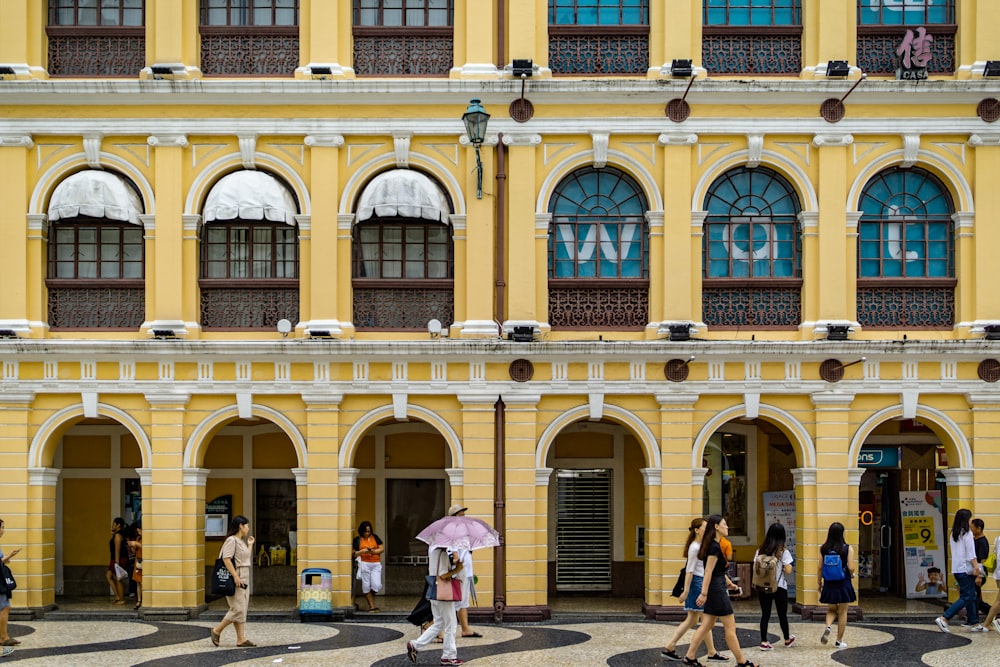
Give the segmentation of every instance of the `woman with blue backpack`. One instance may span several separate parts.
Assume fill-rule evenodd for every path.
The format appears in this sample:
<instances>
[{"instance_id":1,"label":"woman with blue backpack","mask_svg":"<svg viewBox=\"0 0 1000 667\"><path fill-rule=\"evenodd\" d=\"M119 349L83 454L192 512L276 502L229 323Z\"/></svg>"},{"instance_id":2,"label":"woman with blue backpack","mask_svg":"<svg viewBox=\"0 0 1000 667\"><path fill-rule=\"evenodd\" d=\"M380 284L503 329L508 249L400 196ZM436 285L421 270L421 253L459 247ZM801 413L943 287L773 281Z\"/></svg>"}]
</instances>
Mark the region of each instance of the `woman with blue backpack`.
<instances>
[{"instance_id":1,"label":"woman with blue backpack","mask_svg":"<svg viewBox=\"0 0 1000 667\"><path fill-rule=\"evenodd\" d=\"M848 648L843 639L846 628L849 605L857 599L852 581L857 565L854 547L846 544L843 523L835 522L829 526L826 541L820 548L819 588L820 592L820 603L828 605L826 617L826 626L820 640L822 644L827 644L831 633L833 620L837 618L837 637L834 644L835 649Z\"/></svg>"}]
</instances>

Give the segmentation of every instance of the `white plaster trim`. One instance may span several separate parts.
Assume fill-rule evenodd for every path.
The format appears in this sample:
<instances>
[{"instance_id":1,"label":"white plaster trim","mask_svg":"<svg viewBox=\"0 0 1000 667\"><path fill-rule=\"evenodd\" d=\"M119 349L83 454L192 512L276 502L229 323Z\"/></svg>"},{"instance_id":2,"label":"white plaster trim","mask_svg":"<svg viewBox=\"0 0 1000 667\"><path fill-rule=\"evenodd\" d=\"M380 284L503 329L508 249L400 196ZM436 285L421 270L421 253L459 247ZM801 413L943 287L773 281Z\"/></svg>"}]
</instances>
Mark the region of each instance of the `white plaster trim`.
<instances>
[{"instance_id":1,"label":"white plaster trim","mask_svg":"<svg viewBox=\"0 0 1000 667\"><path fill-rule=\"evenodd\" d=\"M909 168L915 165L918 160L921 137L919 134L904 134L902 138L904 147L903 150L903 159L901 163L901 167Z\"/></svg>"},{"instance_id":2,"label":"white plaster trim","mask_svg":"<svg viewBox=\"0 0 1000 667\"><path fill-rule=\"evenodd\" d=\"M817 470L814 468L795 468L790 471L793 476L793 483L795 487L815 486L817 474Z\"/></svg>"},{"instance_id":3,"label":"white plaster trim","mask_svg":"<svg viewBox=\"0 0 1000 667\"><path fill-rule=\"evenodd\" d=\"M602 169L607 165L608 149L610 134L606 132L591 132L592 143L593 147L593 166L597 169Z\"/></svg>"},{"instance_id":4,"label":"white plaster trim","mask_svg":"<svg viewBox=\"0 0 1000 667\"><path fill-rule=\"evenodd\" d=\"M61 472L61 468L54 468L37 467L28 469L29 486L48 487L53 487L57 485L59 476Z\"/></svg>"},{"instance_id":5,"label":"white plaster trim","mask_svg":"<svg viewBox=\"0 0 1000 667\"><path fill-rule=\"evenodd\" d=\"M93 169L102 169L101 160L101 145L103 138L103 134L99 132L88 132L83 135L82 140L86 160L88 165Z\"/></svg>"},{"instance_id":6,"label":"white plaster trim","mask_svg":"<svg viewBox=\"0 0 1000 667\"><path fill-rule=\"evenodd\" d=\"M849 487L854 488L860 487L859 486L863 475L866 470L863 468L852 467L854 468L848 468L848 483Z\"/></svg>"},{"instance_id":7,"label":"white plaster trim","mask_svg":"<svg viewBox=\"0 0 1000 667\"><path fill-rule=\"evenodd\" d=\"M464 468L446 468L445 471L448 476L450 484L452 488L463 487L464 485Z\"/></svg>"},{"instance_id":8,"label":"white plaster trim","mask_svg":"<svg viewBox=\"0 0 1000 667\"><path fill-rule=\"evenodd\" d=\"M830 146L847 146L854 142L854 138L851 134L842 132L828 132L824 133L818 133L813 136L813 145L817 147Z\"/></svg>"},{"instance_id":9,"label":"white plaster trim","mask_svg":"<svg viewBox=\"0 0 1000 667\"><path fill-rule=\"evenodd\" d=\"M147 144L154 147L178 147L183 148L189 145L186 135L182 134L163 134L159 135L150 135L147 139Z\"/></svg>"},{"instance_id":10,"label":"white plaster trim","mask_svg":"<svg viewBox=\"0 0 1000 667\"><path fill-rule=\"evenodd\" d=\"M662 470L657 468L641 468L640 471L643 475L644 485L647 487L659 487L662 483Z\"/></svg>"},{"instance_id":11,"label":"white plaster trim","mask_svg":"<svg viewBox=\"0 0 1000 667\"><path fill-rule=\"evenodd\" d=\"M692 487L700 489L703 485L709 468L695 467L691 471L691 483Z\"/></svg>"},{"instance_id":12,"label":"white plaster trim","mask_svg":"<svg viewBox=\"0 0 1000 667\"><path fill-rule=\"evenodd\" d=\"M552 473L554 469L545 467L535 468L535 486L549 486Z\"/></svg>"},{"instance_id":13,"label":"white plaster trim","mask_svg":"<svg viewBox=\"0 0 1000 667\"><path fill-rule=\"evenodd\" d=\"M183 486L205 487L206 481L211 472L211 469L203 468L184 468L182 472L182 478Z\"/></svg>"},{"instance_id":14,"label":"white plaster trim","mask_svg":"<svg viewBox=\"0 0 1000 667\"><path fill-rule=\"evenodd\" d=\"M991 147L1000 146L1000 133L986 133L978 132L971 135L968 141L968 144L973 147Z\"/></svg>"},{"instance_id":15,"label":"white plaster trim","mask_svg":"<svg viewBox=\"0 0 1000 667\"><path fill-rule=\"evenodd\" d=\"M760 166L764 142L764 135L759 133L746 135L748 145L746 166L749 168L755 168Z\"/></svg>"},{"instance_id":16,"label":"white plaster trim","mask_svg":"<svg viewBox=\"0 0 1000 667\"><path fill-rule=\"evenodd\" d=\"M296 486L303 487L308 484L308 468L292 468L291 471L295 477Z\"/></svg>"},{"instance_id":17,"label":"white plaster trim","mask_svg":"<svg viewBox=\"0 0 1000 667\"><path fill-rule=\"evenodd\" d=\"M409 157L412 132L403 131L405 132L393 132L393 141L395 160L396 168L409 168Z\"/></svg>"},{"instance_id":18,"label":"white plaster trim","mask_svg":"<svg viewBox=\"0 0 1000 667\"><path fill-rule=\"evenodd\" d=\"M537 146L542 144L542 136L536 132L525 132L509 131L503 133L503 144L507 146L524 147Z\"/></svg>"},{"instance_id":19,"label":"white plaster trim","mask_svg":"<svg viewBox=\"0 0 1000 667\"><path fill-rule=\"evenodd\" d=\"M22 147L28 149L33 148L34 144L32 137L30 135L18 133L0 133L0 147Z\"/></svg>"},{"instance_id":20,"label":"white plaster trim","mask_svg":"<svg viewBox=\"0 0 1000 667\"><path fill-rule=\"evenodd\" d=\"M699 137L696 133L676 131L674 132L665 132L658 135L657 140L661 146L676 146L693 145L698 142Z\"/></svg>"},{"instance_id":21,"label":"white plaster trim","mask_svg":"<svg viewBox=\"0 0 1000 667\"><path fill-rule=\"evenodd\" d=\"M304 137L304 144L312 148L318 148L322 147L329 148L339 148L345 146L345 140L343 134L310 134Z\"/></svg>"},{"instance_id":22,"label":"white plaster trim","mask_svg":"<svg viewBox=\"0 0 1000 667\"><path fill-rule=\"evenodd\" d=\"M352 487L356 486L356 482L359 474L361 471L357 468L341 468L338 472L338 486Z\"/></svg>"},{"instance_id":23,"label":"white plaster trim","mask_svg":"<svg viewBox=\"0 0 1000 667\"><path fill-rule=\"evenodd\" d=\"M949 487L956 486L972 486L974 482L974 476L975 470L972 468L947 468L939 470L945 478L946 483Z\"/></svg>"}]
</instances>

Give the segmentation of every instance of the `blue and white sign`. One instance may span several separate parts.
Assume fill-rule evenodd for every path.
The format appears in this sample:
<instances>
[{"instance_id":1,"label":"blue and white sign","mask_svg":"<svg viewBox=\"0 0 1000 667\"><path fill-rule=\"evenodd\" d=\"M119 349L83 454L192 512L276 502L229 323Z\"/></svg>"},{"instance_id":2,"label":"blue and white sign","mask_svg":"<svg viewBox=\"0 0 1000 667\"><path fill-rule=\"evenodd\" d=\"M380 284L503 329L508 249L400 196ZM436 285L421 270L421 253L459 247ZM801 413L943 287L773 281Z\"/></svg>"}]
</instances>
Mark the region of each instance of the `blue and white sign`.
<instances>
[{"instance_id":1,"label":"blue and white sign","mask_svg":"<svg viewBox=\"0 0 1000 667\"><path fill-rule=\"evenodd\" d=\"M859 467L868 468L899 468L900 460L900 447L863 447L859 453L857 463Z\"/></svg>"}]
</instances>

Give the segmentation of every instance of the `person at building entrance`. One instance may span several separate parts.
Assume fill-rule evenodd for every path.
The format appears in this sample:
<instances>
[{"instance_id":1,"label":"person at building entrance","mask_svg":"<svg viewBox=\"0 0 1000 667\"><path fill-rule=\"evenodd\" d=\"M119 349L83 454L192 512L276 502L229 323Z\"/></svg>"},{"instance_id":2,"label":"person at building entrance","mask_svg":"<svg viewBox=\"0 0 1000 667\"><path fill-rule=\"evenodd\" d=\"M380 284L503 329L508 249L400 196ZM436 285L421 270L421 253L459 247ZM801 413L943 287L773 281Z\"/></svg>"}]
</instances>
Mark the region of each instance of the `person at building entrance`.
<instances>
[{"instance_id":1,"label":"person at building entrance","mask_svg":"<svg viewBox=\"0 0 1000 667\"><path fill-rule=\"evenodd\" d=\"M384 551L384 546L380 537L373 532L372 524L368 521L363 521L358 527L358 536L354 538L352 546L354 556L358 561L358 571L363 593L368 604L368 613L377 613L381 610L375 606L374 596L382 589L382 565L380 561L381 555Z\"/></svg>"},{"instance_id":2,"label":"person at building entrance","mask_svg":"<svg viewBox=\"0 0 1000 667\"><path fill-rule=\"evenodd\" d=\"M760 649L768 652L774 648L768 641L768 629L772 605L776 608L785 647L792 647L796 638L790 632L787 616L788 600L788 584L786 576L792 573L793 558L791 552L785 547L786 533L784 526L779 523L773 523L768 529L764 541L757 550L754 556L755 563L759 556L772 557L776 559L776 577L773 590L758 589L758 597L761 610L760 627L761 640Z\"/></svg>"},{"instance_id":3,"label":"person at building entrance","mask_svg":"<svg viewBox=\"0 0 1000 667\"><path fill-rule=\"evenodd\" d=\"M132 580L136 585L137 603L133 606L136 610L140 609L142 605L142 583L143 579L142 558L142 533L141 520L131 525L135 535L135 539L127 541L128 546L134 554L135 558Z\"/></svg>"},{"instance_id":4,"label":"person at building entrance","mask_svg":"<svg viewBox=\"0 0 1000 667\"><path fill-rule=\"evenodd\" d=\"M990 549L990 545L988 539L984 533L985 525L983 519L976 517L970 522L971 530L974 539L975 551L978 563L983 563L989 555ZM989 603L985 602L982 592L982 586L985 584L987 573L984 568L980 575L975 578L975 586L978 611L984 615L988 614L990 607ZM989 624L985 624L984 627L989 628Z\"/></svg>"},{"instance_id":5,"label":"person at building entrance","mask_svg":"<svg viewBox=\"0 0 1000 667\"><path fill-rule=\"evenodd\" d=\"M106 573L106 579L114 595L113 604L125 604L125 586L116 570L116 566L127 572L129 562L128 553L123 534L125 523L122 518L116 517L113 521L111 529L111 537L109 541L110 561Z\"/></svg>"},{"instance_id":6,"label":"person at building entrance","mask_svg":"<svg viewBox=\"0 0 1000 667\"><path fill-rule=\"evenodd\" d=\"M990 608L984 625L987 629L992 628L995 632L1000 633L1000 618L997 617L1000 615L1000 566L994 569L993 577L997 586L997 592L996 597ZM1000 557L1000 535L998 535L994 543L993 552ZM1 529L3 524L0 524Z\"/></svg>"},{"instance_id":7,"label":"person at building entrance","mask_svg":"<svg viewBox=\"0 0 1000 667\"><path fill-rule=\"evenodd\" d=\"M966 609L968 623L972 624L970 632L983 632L987 630L978 622L978 611L976 601L975 579L983 573L976 556L974 538L971 529L971 511L965 508L957 510L952 526L949 546L952 566L952 574L959 586L959 598L945 611L944 615L936 618L935 622L942 632L950 632L948 621L962 609Z\"/></svg>"},{"instance_id":8,"label":"person at building entrance","mask_svg":"<svg viewBox=\"0 0 1000 667\"><path fill-rule=\"evenodd\" d=\"M249 534L250 528L248 518L238 514L232 520L224 543L219 555L236 584L235 594L226 597L229 610L217 627L210 629L211 641L215 646L219 646L221 634L228 625L232 624L236 630L238 647L255 647L255 643L245 638L245 630L249 600L249 580L253 549L255 538Z\"/></svg>"},{"instance_id":9,"label":"person at building entrance","mask_svg":"<svg viewBox=\"0 0 1000 667\"><path fill-rule=\"evenodd\" d=\"M684 607L687 616L676 629L670 640L661 652L661 657L678 662L684 659L676 652L676 646L687 631L701 621L704 607L696 603L701 591L704 577L704 564L698 557L707 523L704 518L698 517L692 520L683 553L687 557L684 588L679 598L685 600ZM712 632L705 635L705 642L708 653L708 661L725 661L729 659L719 653L714 644Z\"/></svg>"},{"instance_id":10,"label":"person at building entrance","mask_svg":"<svg viewBox=\"0 0 1000 667\"><path fill-rule=\"evenodd\" d=\"M854 547L846 544L843 523L834 522L829 526L826 541L820 548L819 588L820 592L820 603L829 605L826 615L826 625L820 640L822 644L827 644L831 633L833 620L837 619L837 637L834 643L834 649L843 649L848 647L843 640L846 629L849 604L857 600L852 580L857 568L856 553Z\"/></svg>"},{"instance_id":11,"label":"person at building entrance","mask_svg":"<svg viewBox=\"0 0 1000 667\"><path fill-rule=\"evenodd\" d=\"M11 647L21 644L19 640L10 637L8 633L8 621L11 605L9 595L6 593L0 593L0 648L0 657L10 655L15 650ZM5 565L9 563L11 559L22 550L16 547L6 554L0 548L0 560ZM0 518L0 537L1 539L5 531L5 526L4 521Z\"/></svg>"},{"instance_id":12,"label":"person at building entrance","mask_svg":"<svg viewBox=\"0 0 1000 667\"><path fill-rule=\"evenodd\" d=\"M727 588L736 588L735 584L727 581L726 573L728 562L723 554L719 539L728 536L729 531L726 519L714 513L708 519L698 556L704 565L704 577L700 593L696 599L696 604L704 607L704 620L695 634L684 658L683 664L697 667L703 665L697 659L697 652L706 637L712 630L717 620L721 619L724 628L726 643L737 661L737 667L755 667L754 663L743 655L737 638L735 618Z\"/></svg>"}]
</instances>

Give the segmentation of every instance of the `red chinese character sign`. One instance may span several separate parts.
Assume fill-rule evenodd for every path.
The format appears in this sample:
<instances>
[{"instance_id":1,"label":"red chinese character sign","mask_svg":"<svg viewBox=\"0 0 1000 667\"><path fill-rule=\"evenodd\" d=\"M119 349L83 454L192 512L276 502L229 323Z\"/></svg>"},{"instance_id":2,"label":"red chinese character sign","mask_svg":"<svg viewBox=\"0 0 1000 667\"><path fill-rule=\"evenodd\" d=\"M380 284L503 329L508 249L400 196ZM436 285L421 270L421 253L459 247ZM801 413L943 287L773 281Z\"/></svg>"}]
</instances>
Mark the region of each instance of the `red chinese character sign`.
<instances>
[{"instance_id":1,"label":"red chinese character sign","mask_svg":"<svg viewBox=\"0 0 1000 667\"><path fill-rule=\"evenodd\" d=\"M908 29L902 41L896 51L898 58L898 64L895 77L899 80L922 80L927 79L927 67L932 57L931 46L934 40L933 36L927 33L926 28L922 26L914 30Z\"/></svg>"}]
</instances>

